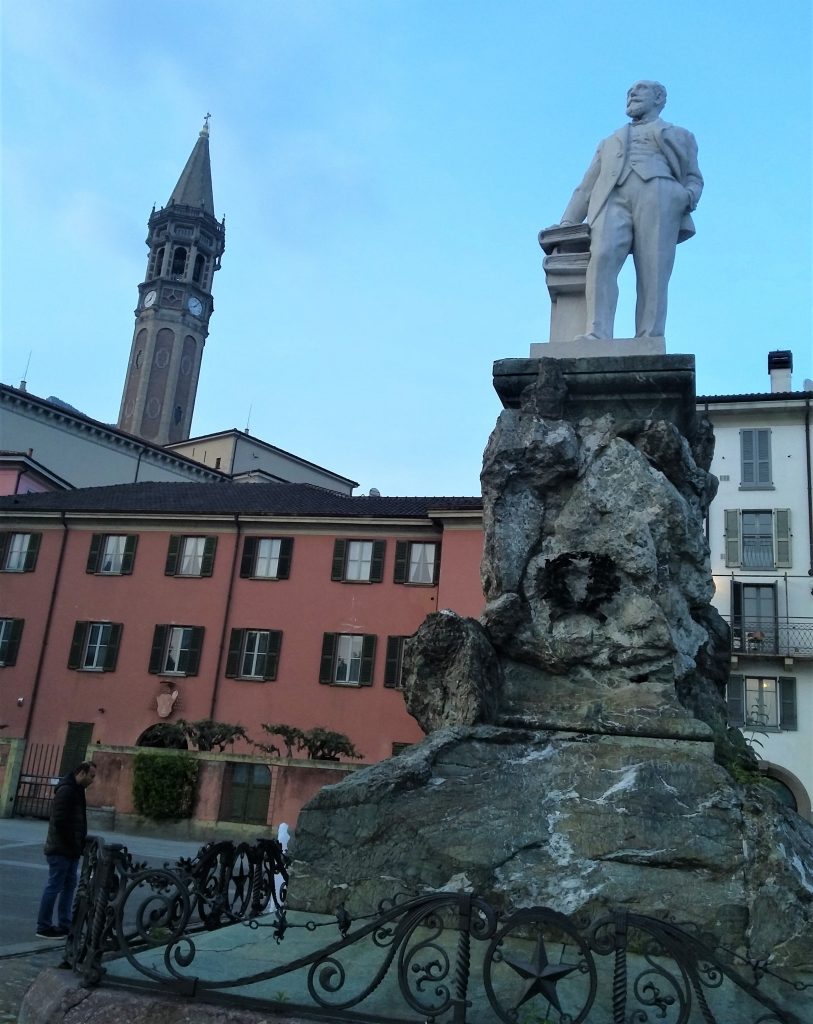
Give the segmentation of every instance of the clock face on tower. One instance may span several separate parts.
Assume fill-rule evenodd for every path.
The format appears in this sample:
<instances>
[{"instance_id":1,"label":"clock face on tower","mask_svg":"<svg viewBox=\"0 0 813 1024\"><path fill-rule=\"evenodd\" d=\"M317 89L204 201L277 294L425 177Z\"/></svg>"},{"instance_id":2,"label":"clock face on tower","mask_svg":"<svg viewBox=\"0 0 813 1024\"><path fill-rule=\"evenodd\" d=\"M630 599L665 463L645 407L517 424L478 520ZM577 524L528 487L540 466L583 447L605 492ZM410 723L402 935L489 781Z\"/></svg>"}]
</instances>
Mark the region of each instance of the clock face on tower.
<instances>
[{"instance_id":1,"label":"clock face on tower","mask_svg":"<svg viewBox=\"0 0 813 1024\"><path fill-rule=\"evenodd\" d=\"M150 290L144 295L143 304L144 308L150 308L155 302L157 298L157 292L154 290Z\"/></svg>"},{"instance_id":2,"label":"clock face on tower","mask_svg":"<svg viewBox=\"0 0 813 1024\"><path fill-rule=\"evenodd\" d=\"M188 309L194 316L199 317L203 310L203 304L197 297L193 296L188 299L187 304Z\"/></svg>"}]
</instances>

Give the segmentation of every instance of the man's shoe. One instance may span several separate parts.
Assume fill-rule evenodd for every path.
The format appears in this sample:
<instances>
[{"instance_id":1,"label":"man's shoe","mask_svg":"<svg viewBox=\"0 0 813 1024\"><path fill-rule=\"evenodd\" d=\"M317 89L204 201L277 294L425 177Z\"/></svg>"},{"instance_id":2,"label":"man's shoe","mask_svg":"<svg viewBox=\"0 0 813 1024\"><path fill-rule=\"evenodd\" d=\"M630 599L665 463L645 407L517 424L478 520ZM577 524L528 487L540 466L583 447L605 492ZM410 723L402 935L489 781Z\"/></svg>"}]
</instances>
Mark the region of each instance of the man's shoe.
<instances>
[{"instance_id":1,"label":"man's shoe","mask_svg":"<svg viewBox=\"0 0 813 1024\"><path fill-rule=\"evenodd\" d=\"M61 926L56 926L53 930L56 937L65 937L69 934L70 928Z\"/></svg>"},{"instance_id":2,"label":"man's shoe","mask_svg":"<svg viewBox=\"0 0 813 1024\"><path fill-rule=\"evenodd\" d=\"M37 927L36 933L36 937L43 938L56 938L66 934L60 930L50 925L44 925L46 926Z\"/></svg>"}]
</instances>

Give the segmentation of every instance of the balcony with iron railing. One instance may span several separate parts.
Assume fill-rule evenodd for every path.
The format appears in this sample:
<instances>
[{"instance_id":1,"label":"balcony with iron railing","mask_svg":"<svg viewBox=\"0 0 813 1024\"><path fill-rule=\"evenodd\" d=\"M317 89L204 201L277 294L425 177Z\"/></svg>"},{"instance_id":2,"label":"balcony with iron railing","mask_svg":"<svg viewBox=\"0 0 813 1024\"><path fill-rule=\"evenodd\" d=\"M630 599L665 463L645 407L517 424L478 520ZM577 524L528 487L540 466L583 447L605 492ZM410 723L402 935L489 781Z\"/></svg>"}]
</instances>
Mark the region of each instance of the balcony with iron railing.
<instances>
[{"instance_id":1,"label":"balcony with iron railing","mask_svg":"<svg viewBox=\"0 0 813 1024\"><path fill-rule=\"evenodd\" d=\"M738 655L788 657L796 659L813 659L813 617L780 617L772 621L761 618L750 618L746 616L725 617L731 628L731 652Z\"/></svg>"}]
</instances>

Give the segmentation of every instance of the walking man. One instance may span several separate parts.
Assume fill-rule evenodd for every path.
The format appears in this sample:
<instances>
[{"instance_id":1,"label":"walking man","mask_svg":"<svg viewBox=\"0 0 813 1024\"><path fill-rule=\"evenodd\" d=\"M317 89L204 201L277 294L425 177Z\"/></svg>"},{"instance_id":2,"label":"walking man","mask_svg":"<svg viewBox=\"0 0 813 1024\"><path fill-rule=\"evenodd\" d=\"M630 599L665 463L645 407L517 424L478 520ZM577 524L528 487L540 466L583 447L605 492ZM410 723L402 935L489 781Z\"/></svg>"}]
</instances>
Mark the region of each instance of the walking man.
<instances>
[{"instance_id":1,"label":"walking man","mask_svg":"<svg viewBox=\"0 0 813 1024\"><path fill-rule=\"evenodd\" d=\"M54 938L67 935L72 921L73 898L77 880L78 867L87 833L85 789L93 782L97 766L92 762L84 761L58 783L55 791L44 850L49 869L49 876L42 897L38 914L36 936L43 938ZM57 927L52 921L55 904L57 908Z\"/></svg>"},{"instance_id":2,"label":"walking man","mask_svg":"<svg viewBox=\"0 0 813 1024\"><path fill-rule=\"evenodd\" d=\"M612 339L618 295L617 277L629 253L633 255L637 284L636 337L663 337L667 307L667 288L674 261L676 245L696 233L690 215L698 203L704 183L697 162L697 144L691 132L659 118L666 101L666 89L656 81L638 81L628 90L626 112L632 121L601 142L581 184L576 189L560 221L563 226L587 221L591 228L590 259L586 274L587 338Z\"/></svg>"}]
</instances>

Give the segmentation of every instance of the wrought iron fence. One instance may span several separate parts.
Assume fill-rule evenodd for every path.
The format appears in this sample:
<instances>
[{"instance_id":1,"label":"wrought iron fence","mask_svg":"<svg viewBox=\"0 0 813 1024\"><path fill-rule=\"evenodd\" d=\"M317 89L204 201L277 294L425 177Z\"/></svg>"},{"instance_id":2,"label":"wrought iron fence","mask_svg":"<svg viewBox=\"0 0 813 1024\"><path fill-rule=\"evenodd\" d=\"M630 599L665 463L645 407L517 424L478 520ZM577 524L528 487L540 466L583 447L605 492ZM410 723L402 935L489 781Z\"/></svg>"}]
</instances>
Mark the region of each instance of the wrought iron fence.
<instances>
[{"instance_id":1,"label":"wrought iron fence","mask_svg":"<svg viewBox=\"0 0 813 1024\"><path fill-rule=\"evenodd\" d=\"M762 654L771 654L785 657L806 658L813 657L813 618L793 617L784 617L772 620L739 616L733 616L728 619L731 627L731 652L757 655Z\"/></svg>"},{"instance_id":2,"label":"wrought iron fence","mask_svg":"<svg viewBox=\"0 0 813 1024\"><path fill-rule=\"evenodd\" d=\"M374 915L353 920L343 908L334 919L316 920L285 910L286 859L277 842L262 839L253 846L220 843L203 849L195 860L157 870L134 863L125 848L95 841L86 848L73 931L66 948L67 963L91 986L103 980L107 961L124 957L132 973L156 993L162 990L217 1001L228 991L230 1002L333 1020L377 1020L461 1024L495 1020L509 1024L586 1024L590 1022L691 1024L803 1024L810 1017L796 1012L813 994L813 987L783 979L763 961L745 960L692 927L619 909L591 921L538 906L506 915L476 894L441 892L384 901ZM207 951L204 931L239 921L273 941L259 943L255 954L267 959L267 969L224 978L222 948ZM275 987L285 977L302 997L295 1001ZM251 999L233 993L253 985ZM290 959L279 960L285 946L292 946ZM212 970L213 958L220 960L220 971ZM266 904L272 913L259 916Z\"/></svg>"},{"instance_id":3,"label":"wrought iron fence","mask_svg":"<svg viewBox=\"0 0 813 1024\"><path fill-rule=\"evenodd\" d=\"M122 844L106 844L101 838L93 837L86 841L76 896L72 928L66 944L65 961L90 985L98 983L103 973L102 960L107 954L132 956L140 950L177 941L178 936L213 930L258 916L271 904L280 909L284 906L288 861L278 840L260 838L252 844L225 841L204 845L194 858L182 858L172 867L155 868L136 861Z\"/></svg>"}]
</instances>

